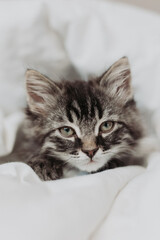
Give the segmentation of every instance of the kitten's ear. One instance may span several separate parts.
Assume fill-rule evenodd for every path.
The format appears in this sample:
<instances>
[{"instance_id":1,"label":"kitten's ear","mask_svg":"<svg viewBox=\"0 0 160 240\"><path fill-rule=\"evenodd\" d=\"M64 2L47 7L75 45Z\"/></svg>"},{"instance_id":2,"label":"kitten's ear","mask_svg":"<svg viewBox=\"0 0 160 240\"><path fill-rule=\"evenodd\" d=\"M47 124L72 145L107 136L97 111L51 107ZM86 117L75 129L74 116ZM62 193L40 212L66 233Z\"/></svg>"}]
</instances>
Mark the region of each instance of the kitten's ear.
<instances>
[{"instance_id":1,"label":"kitten's ear","mask_svg":"<svg viewBox=\"0 0 160 240\"><path fill-rule=\"evenodd\" d=\"M104 89L105 87L107 91L112 97L116 98L123 103L125 103L132 99L133 99L133 94L131 84L131 75L129 62L127 57L123 57L113 64L101 77L100 82L100 87L101 85Z\"/></svg>"},{"instance_id":2,"label":"kitten's ear","mask_svg":"<svg viewBox=\"0 0 160 240\"><path fill-rule=\"evenodd\" d=\"M28 105L31 111L37 114L46 115L47 111L49 110L49 106L54 103L55 99L55 95L57 95L60 91L59 87L52 81L45 76L34 70L30 70L30 69L26 71L26 81L27 97Z\"/></svg>"}]
</instances>

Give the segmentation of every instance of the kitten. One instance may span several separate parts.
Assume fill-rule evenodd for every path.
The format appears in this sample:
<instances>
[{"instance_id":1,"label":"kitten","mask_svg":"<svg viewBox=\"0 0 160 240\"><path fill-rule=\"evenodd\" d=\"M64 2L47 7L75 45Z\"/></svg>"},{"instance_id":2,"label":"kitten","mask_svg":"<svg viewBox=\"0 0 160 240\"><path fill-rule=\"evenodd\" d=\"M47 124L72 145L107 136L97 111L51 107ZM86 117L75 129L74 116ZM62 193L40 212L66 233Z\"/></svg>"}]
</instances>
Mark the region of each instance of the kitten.
<instances>
[{"instance_id":1,"label":"kitten","mask_svg":"<svg viewBox=\"0 0 160 240\"><path fill-rule=\"evenodd\" d=\"M140 143L144 136L143 125L133 97L133 92L131 86L131 75L129 63L127 57L123 57L112 65L102 76L86 81L76 80L78 81L68 81L54 82L47 77L34 70L27 70L26 75L26 82L28 106L26 110L26 119L20 129L14 149L17 149L17 159L25 162L31 166L41 179L48 180L63 178L71 170L93 173L107 169L122 166L141 164L144 162L140 152Z\"/></svg>"}]
</instances>

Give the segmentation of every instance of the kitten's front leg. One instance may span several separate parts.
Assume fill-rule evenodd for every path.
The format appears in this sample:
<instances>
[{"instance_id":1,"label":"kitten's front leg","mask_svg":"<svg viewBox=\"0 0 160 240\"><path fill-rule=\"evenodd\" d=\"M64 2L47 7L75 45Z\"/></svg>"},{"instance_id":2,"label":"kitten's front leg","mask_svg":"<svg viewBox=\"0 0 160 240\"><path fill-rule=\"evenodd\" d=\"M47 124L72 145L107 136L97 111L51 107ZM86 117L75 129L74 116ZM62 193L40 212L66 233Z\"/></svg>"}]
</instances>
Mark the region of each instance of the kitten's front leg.
<instances>
[{"instance_id":1,"label":"kitten's front leg","mask_svg":"<svg viewBox=\"0 0 160 240\"><path fill-rule=\"evenodd\" d=\"M45 181L52 180L60 179L62 176L63 171L62 170L62 166L58 165L53 159L53 161L49 161L45 159L40 159L37 157L36 157L27 162L27 163L35 172L40 178L40 179Z\"/></svg>"}]
</instances>

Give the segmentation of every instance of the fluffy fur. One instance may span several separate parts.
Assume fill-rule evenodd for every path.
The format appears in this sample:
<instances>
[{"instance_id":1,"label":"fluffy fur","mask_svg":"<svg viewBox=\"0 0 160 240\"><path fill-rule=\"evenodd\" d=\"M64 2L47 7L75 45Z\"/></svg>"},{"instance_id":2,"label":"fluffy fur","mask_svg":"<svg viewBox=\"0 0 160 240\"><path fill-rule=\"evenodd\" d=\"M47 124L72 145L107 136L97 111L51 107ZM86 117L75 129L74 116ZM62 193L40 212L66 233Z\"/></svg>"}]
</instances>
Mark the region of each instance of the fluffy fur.
<instances>
[{"instance_id":1,"label":"fluffy fur","mask_svg":"<svg viewBox=\"0 0 160 240\"><path fill-rule=\"evenodd\" d=\"M100 77L86 81L79 80L55 82L34 70L27 70L26 75L26 85L28 106L26 110L26 119L20 130L21 142L17 142L15 148L18 146L19 158L31 166L41 179L46 180L56 179L65 177L67 171L75 170L76 173L82 171L92 173L106 169L134 164L142 164L142 157L138 150L140 142L144 135L141 118L133 98L133 92L131 86L131 74L127 57L123 57L115 63ZM62 135L60 129L64 127L71 128L74 133L72 137L66 137ZM108 132L101 131L101 125L107 121L113 122L113 128Z\"/></svg>"}]
</instances>

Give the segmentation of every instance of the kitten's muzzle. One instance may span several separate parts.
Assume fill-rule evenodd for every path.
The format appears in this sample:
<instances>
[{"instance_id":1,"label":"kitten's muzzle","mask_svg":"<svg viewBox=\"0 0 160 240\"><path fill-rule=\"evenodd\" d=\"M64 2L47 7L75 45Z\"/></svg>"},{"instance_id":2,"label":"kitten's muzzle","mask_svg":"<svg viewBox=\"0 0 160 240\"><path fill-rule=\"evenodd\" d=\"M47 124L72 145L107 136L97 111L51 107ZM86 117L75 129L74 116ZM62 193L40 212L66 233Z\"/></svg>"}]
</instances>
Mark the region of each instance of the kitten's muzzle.
<instances>
[{"instance_id":1,"label":"kitten's muzzle","mask_svg":"<svg viewBox=\"0 0 160 240\"><path fill-rule=\"evenodd\" d=\"M95 155L98 150L98 148L94 148L96 149L88 150L83 150L82 148L82 152L84 152L88 157L92 159L94 155Z\"/></svg>"}]
</instances>

